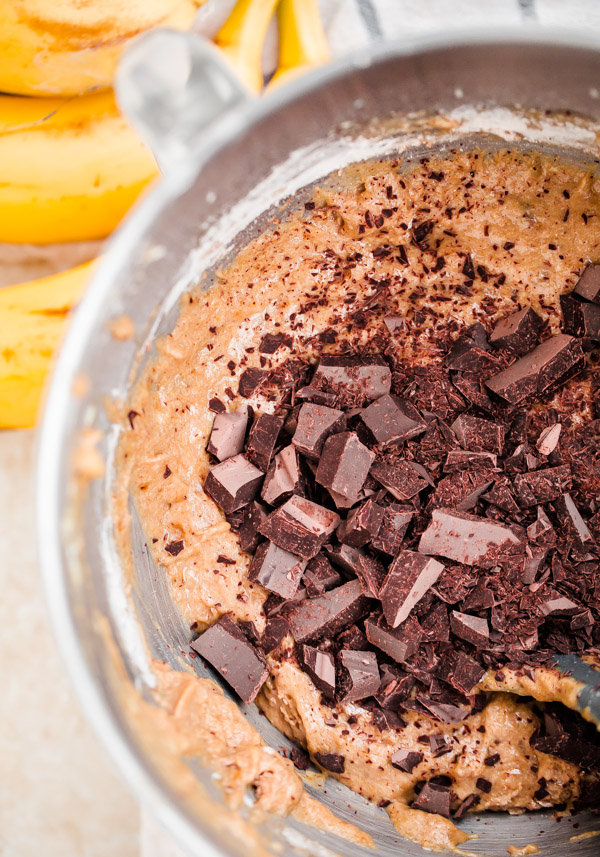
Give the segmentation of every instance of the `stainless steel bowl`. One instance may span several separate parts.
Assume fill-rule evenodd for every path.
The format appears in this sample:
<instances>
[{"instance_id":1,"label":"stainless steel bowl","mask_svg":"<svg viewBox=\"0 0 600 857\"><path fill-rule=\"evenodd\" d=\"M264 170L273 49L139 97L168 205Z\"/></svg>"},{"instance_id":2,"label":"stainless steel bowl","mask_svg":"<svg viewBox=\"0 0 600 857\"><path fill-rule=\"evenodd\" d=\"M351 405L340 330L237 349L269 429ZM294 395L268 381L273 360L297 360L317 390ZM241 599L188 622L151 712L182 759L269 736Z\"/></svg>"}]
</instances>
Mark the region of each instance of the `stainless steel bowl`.
<instances>
[{"instance_id":1,"label":"stainless steel bowl","mask_svg":"<svg viewBox=\"0 0 600 857\"><path fill-rule=\"evenodd\" d=\"M132 529L133 587L115 549L110 514L112 463L118 431L106 417L104 399L125 396L151 354L154 339L174 327L179 294L228 259L263 227L276 210L295 207L317 179L350 162L395 150L414 156L428 146L439 149L483 139L487 145L543 146L588 163L597 156L596 126L600 116L600 46L585 35L517 31L455 35L392 45L324 69L260 101L250 101L207 46L194 37L164 32L144 37L126 60L118 83L122 104L155 149L166 176L141 202L114 239L70 327L48 392L39 450L38 485L39 546L53 622L66 661L87 713L137 795L175 837L197 855L248 854L248 838L236 833L230 817L218 813L223 801L209 771L197 764L190 768L204 792L194 800L185 795L163 747L143 740L145 710L135 700L151 698L148 652L177 666L176 651L186 647L190 632L170 601L163 574L149 562L134 512ZM597 854L597 839L570 840L598 826L587 814L558 823L546 814L473 816L464 823L466 831L481 834L469 849L489 856L506 854L507 845L539 844L544 855ZM419 855L421 848L396 837L385 813L331 780L325 790L308 788L340 815L371 832L382 854ZM293 821L270 820L258 830L268 854L356 854L362 849ZM106 477L87 481L77 476L73 453L89 428L99 430L101 451L107 462ZM136 339L115 343L108 330L109 321L125 312L135 320ZM244 711L270 744L279 748L288 742L250 707ZM86 392L74 394L79 375L90 381Z\"/></svg>"}]
</instances>

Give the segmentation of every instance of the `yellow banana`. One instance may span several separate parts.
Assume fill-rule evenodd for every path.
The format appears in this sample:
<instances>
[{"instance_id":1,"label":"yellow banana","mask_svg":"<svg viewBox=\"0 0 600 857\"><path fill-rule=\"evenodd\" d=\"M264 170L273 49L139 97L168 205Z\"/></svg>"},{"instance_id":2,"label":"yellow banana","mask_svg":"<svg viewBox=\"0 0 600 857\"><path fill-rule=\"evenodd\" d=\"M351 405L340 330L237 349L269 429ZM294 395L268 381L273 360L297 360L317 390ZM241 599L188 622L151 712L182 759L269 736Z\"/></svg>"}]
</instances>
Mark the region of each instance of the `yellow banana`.
<instances>
[{"instance_id":1,"label":"yellow banana","mask_svg":"<svg viewBox=\"0 0 600 857\"><path fill-rule=\"evenodd\" d=\"M90 278L95 262L89 262L67 271L22 284L0 289L0 428L20 428L34 426L42 388L55 350L62 339L69 310L75 305Z\"/></svg>"},{"instance_id":2,"label":"yellow banana","mask_svg":"<svg viewBox=\"0 0 600 857\"><path fill-rule=\"evenodd\" d=\"M16 94L46 96L82 93L92 88L109 87L121 52L137 34L154 27L186 29L191 25L197 7L203 1L189 0L0 0L0 91Z\"/></svg>"},{"instance_id":3,"label":"yellow banana","mask_svg":"<svg viewBox=\"0 0 600 857\"><path fill-rule=\"evenodd\" d=\"M292 79L310 68L326 63L331 57L322 24L317 0L280 0L277 11L279 30L279 61L277 70L269 85L268 90Z\"/></svg>"},{"instance_id":4,"label":"yellow banana","mask_svg":"<svg viewBox=\"0 0 600 857\"><path fill-rule=\"evenodd\" d=\"M261 65L262 50L270 21L274 13L277 0L238 0L226 22L214 38L214 42L222 51L237 72L242 82L254 93L259 93L263 86L263 77Z\"/></svg>"},{"instance_id":5,"label":"yellow banana","mask_svg":"<svg viewBox=\"0 0 600 857\"><path fill-rule=\"evenodd\" d=\"M118 110L111 90L69 98L32 98L0 95L0 242L47 244L104 238L115 228L143 188L158 172L151 154Z\"/></svg>"}]
</instances>

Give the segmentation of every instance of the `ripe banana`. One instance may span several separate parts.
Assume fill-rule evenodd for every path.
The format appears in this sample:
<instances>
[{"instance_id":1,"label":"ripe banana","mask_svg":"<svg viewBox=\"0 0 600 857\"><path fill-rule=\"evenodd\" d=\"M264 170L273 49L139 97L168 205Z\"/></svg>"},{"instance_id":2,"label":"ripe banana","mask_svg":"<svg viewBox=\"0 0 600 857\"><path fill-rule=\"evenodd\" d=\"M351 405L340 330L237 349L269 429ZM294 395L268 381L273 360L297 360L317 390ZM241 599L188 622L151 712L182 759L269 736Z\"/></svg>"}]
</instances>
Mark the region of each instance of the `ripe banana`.
<instances>
[{"instance_id":1,"label":"ripe banana","mask_svg":"<svg viewBox=\"0 0 600 857\"><path fill-rule=\"evenodd\" d=\"M277 11L279 30L279 61L277 69L267 89L270 90L282 83L287 82L309 69L325 63L331 58L322 24L317 0L280 0Z\"/></svg>"},{"instance_id":2,"label":"ripe banana","mask_svg":"<svg viewBox=\"0 0 600 857\"><path fill-rule=\"evenodd\" d=\"M0 289L0 428L26 428L35 424L42 389L55 350L61 341L66 325L69 310L75 305L90 277L95 263L89 262L70 270L26 283Z\"/></svg>"},{"instance_id":3,"label":"ripe banana","mask_svg":"<svg viewBox=\"0 0 600 857\"><path fill-rule=\"evenodd\" d=\"M143 188L158 172L151 154L118 110L111 90L69 98L32 98L0 95L0 242L46 244L105 238L115 228Z\"/></svg>"},{"instance_id":4,"label":"ripe banana","mask_svg":"<svg viewBox=\"0 0 600 857\"><path fill-rule=\"evenodd\" d=\"M66 0L0 0L0 91L16 94L44 96L78 94L94 88L109 87L121 52L137 34L154 27L189 29L201 0Z\"/></svg>"},{"instance_id":5,"label":"ripe banana","mask_svg":"<svg viewBox=\"0 0 600 857\"><path fill-rule=\"evenodd\" d=\"M242 82L254 93L259 93L263 87L263 77L261 65L262 50L270 21L274 13L277 0L238 0L226 22L214 38L215 44L219 47L237 72Z\"/></svg>"}]
</instances>

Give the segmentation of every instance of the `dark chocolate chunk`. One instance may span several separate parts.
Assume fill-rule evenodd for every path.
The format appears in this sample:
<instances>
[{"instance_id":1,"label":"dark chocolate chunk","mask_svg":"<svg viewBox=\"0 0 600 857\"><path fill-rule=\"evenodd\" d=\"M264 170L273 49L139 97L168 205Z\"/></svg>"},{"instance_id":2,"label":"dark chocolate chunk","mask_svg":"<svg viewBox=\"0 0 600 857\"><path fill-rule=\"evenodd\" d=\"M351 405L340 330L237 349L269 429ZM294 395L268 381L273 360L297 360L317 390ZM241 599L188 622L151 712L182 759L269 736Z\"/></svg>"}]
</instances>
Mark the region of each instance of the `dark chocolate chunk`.
<instances>
[{"instance_id":1,"label":"dark chocolate chunk","mask_svg":"<svg viewBox=\"0 0 600 857\"><path fill-rule=\"evenodd\" d=\"M485 648L489 642L489 627L486 619L456 611L451 611L450 616L450 622L452 633L456 636L465 641L478 648Z\"/></svg>"},{"instance_id":2,"label":"dark chocolate chunk","mask_svg":"<svg viewBox=\"0 0 600 857\"><path fill-rule=\"evenodd\" d=\"M173 541L166 544L164 550L172 556L175 557L179 555L184 548L184 543L182 539Z\"/></svg>"},{"instance_id":3,"label":"dark chocolate chunk","mask_svg":"<svg viewBox=\"0 0 600 857\"><path fill-rule=\"evenodd\" d=\"M395 628L406 620L415 606L426 593L437 581L444 568L443 564L432 558L413 551L402 550L395 558L380 589L379 594L386 620L391 627Z\"/></svg>"},{"instance_id":4,"label":"dark chocolate chunk","mask_svg":"<svg viewBox=\"0 0 600 857\"><path fill-rule=\"evenodd\" d=\"M500 754L496 753L497 754L492 754L488 756L484 759L484 765L488 767L493 767L499 762L501 758Z\"/></svg>"},{"instance_id":5,"label":"dark chocolate chunk","mask_svg":"<svg viewBox=\"0 0 600 857\"><path fill-rule=\"evenodd\" d=\"M395 629L390 627L383 616L376 617L372 616L365 619L365 632L370 643L388 655L398 663L403 663L417 651L422 635L416 619L413 623L410 619L401 626Z\"/></svg>"},{"instance_id":6,"label":"dark chocolate chunk","mask_svg":"<svg viewBox=\"0 0 600 857\"><path fill-rule=\"evenodd\" d=\"M460 804L453 814L454 820L459 821L463 819L469 811L475 808L480 803L480 798L476 795L473 794L466 797Z\"/></svg>"},{"instance_id":7,"label":"dark chocolate chunk","mask_svg":"<svg viewBox=\"0 0 600 857\"><path fill-rule=\"evenodd\" d=\"M221 414L226 412L226 406L218 397L214 397L209 400L208 405L208 410L216 414Z\"/></svg>"},{"instance_id":8,"label":"dark chocolate chunk","mask_svg":"<svg viewBox=\"0 0 600 857\"><path fill-rule=\"evenodd\" d=\"M338 525L340 519L336 513L305 498L295 495L282 506L270 514L260 527L259 532L280 547L307 560L316 555Z\"/></svg>"},{"instance_id":9,"label":"dark chocolate chunk","mask_svg":"<svg viewBox=\"0 0 600 857\"><path fill-rule=\"evenodd\" d=\"M424 756L421 752L410 750L406 748L403 748L396 751L392 756L390 760L392 766L407 773L412 773L413 769L419 765L423 760Z\"/></svg>"},{"instance_id":10,"label":"dark chocolate chunk","mask_svg":"<svg viewBox=\"0 0 600 857\"><path fill-rule=\"evenodd\" d=\"M259 353L272 354L276 352L281 345L291 346L292 341L290 336L282 333L275 334L265 334L262 338L259 344Z\"/></svg>"},{"instance_id":11,"label":"dark chocolate chunk","mask_svg":"<svg viewBox=\"0 0 600 857\"><path fill-rule=\"evenodd\" d=\"M347 518L338 526L336 534L339 541L356 548L361 547L372 541L378 534L384 515L384 508L378 505L373 499L369 498L349 513Z\"/></svg>"},{"instance_id":12,"label":"dark chocolate chunk","mask_svg":"<svg viewBox=\"0 0 600 857\"><path fill-rule=\"evenodd\" d=\"M418 549L420 553L443 556L467 565L475 565L480 563L492 548L512 544L520 544L520 539L511 529L487 518L480 518L475 516L453 512L445 509L437 509L432 512L431 522L420 538Z\"/></svg>"},{"instance_id":13,"label":"dark chocolate chunk","mask_svg":"<svg viewBox=\"0 0 600 857\"><path fill-rule=\"evenodd\" d=\"M298 589L306 565L305 561L283 549L272 542L263 542L257 548L252 560L248 574L249 580L258 582L266 589L285 599L292 598Z\"/></svg>"},{"instance_id":14,"label":"dark chocolate chunk","mask_svg":"<svg viewBox=\"0 0 600 857\"><path fill-rule=\"evenodd\" d=\"M591 303L571 295L561 295L560 300L563 317L563 330L567 333L579 337L584 337L596 342L600 341L600 303Z\"/></svg>"},{"instance_id":15,"label":"dark chocolate chunk","mask_svg":"<svg viewBox=\"0 0 600 857\"><path fill-rule=\"evenodd\" d=\"M550 594L541 604L541 611L544 616L549 617L572 616L579 610L579 606L570 599L555 592Z\"/></svg>"},{"instance_id":16,"label":"dark chocolate chunk","mask_svg":"<svg viewBox=\"0 0 600 857\"><path fill-rule=\"evenodd\" d=\"M572 481L570 465L561 465L553 468L548 468L531 472L517 474L513 481L516 496L520 505L524 508L556 500L571 487Z\"/></svg>"},{"instance_id":17,"label":"dark chocolate chunk","mask_svg":"<svg viewBox=\"0 0 600 857\"><path fill-rule=\"evenodd\" d=\"M260 638L260 647L265 654L268 654L279 646L284 638L289 632L289 623L285 618L276 616L267 619L264 631Z\"/></svg>"},{"instance_id":18,"label":"dark chocolate chunk","mask_svg":"<svg viewBox=\"0 0 600 857\"><path fill-rule=\"evenodd\" d=\"M496 481L492 489L482 495L482 499L513 516L519 514L520 510L512 490L512 486L510 481L506 476Z\"/></svg>"},{"instance_id":19,"label":"dark chocolate chunk","mask_svg":"<svg viewBox=\"0 0 600 857\"><path fill-rule=\"evenodd\" d=\"M527 527L527 535L529 540L541 546L550 547L556 543L556 533L552 524L542 506L537 506L537 520Z\"/></svg>"},{"instance_id":20,"label":"dark chocolate chunk","mask_svg":"<svg viewBox=\"0 0 600 857\"><path fill-rule=\"evenodd\" d=\"M365 651L370 649L370 645L363 631L356 625L351 625L339 634L336 640L336 642L340 648Z\"/></svg>"},{"instance_id":21,"label":"dark chocolate chunk","mask_svg":"<svg viewBox=\"0 0 600 857\"><path fill-rule=\"evenodd\" d=\"M429 484L427 479L418 473L412 462L399 460L392 464L380 461L376 461L371 467L370 474L398 500L408 500L415 496Z\"/></svg>"},{"instance_id":22,"label":"dark chocolate chunk","mask_svg":"<svg viewBox=\"0 0 600 857\"><path fill-rule=\"evenodd\" d=\"M547 456L554 452L558 445L562 427L560 421L545 428L540 434L536 442L536 450L542 455Z\"/></svg>"},{"instance_id":23,"label":"dark chocolate chunk","mask_svg":"<svg viewBox=\"0 0 600 857\"><path fill-rule=\"evenodd\" d=\"M248 368L240 375L238 390L241 397L248 398L261 387L266 380L269 373L267 371L256 368Z\"/></svg>"},{"instance_id":24,"label":"dark chocolate chunk","mask_svg":"<svg viewBox=\"0 0 600 857\"><path fill-rule=\"evenodd\" d=\"M305 644L298 647L300 661L304 669L308 674L316 687L329 699L334 699L336 688L336 674L334 657L332 653L320 650L314 647Z\"/></svg>"},{"instance_id":25,"label":"dark chocolate chunk","mask_svg":"<svg viewBox=\"0 0 600 857\"><path fill-rule=\"evenodd\" d=\"M376 536L371 541L371 546L377 550L390 556L396 556L400 550L415 510L393 503L384 508L383 517Z\"/></svg>"},{"instance_id":26,"label":"dark chocolate chunk","mask_svg":"<svg viewBox=\"0 0 600 857\"><path fill-rule=\"evenodd\" d=\"M480 323L476 323L466 330L453 344L445 359L446 366L452 370L476 371L474 367L474 356L476 360L490 348L485 329Z\"/></svg>"},{"instance_id":27,"label":"dark chocolate chunk","mask_svg":"<svg viewBox=\"0 0 600 857\"><path fill-rule=\"evenodd\" d=\"M246 451L246 457L257 467L265 473L267 471L275 446L278 437L284 422L284 418L270 414L262 414L255 418L249 434Z\"/></svg>"},{"instance_id":28,"label":"dark chocolate chunk","mask_svg":"<svg viewBox=\"0 0 600 857\"><path fill-rule=\"evenodd\" d=\"M295 640L299 642L331 636L362 618L368 612L372 601L363 595L359 580L353 580L341 586L331 590L316 598L311 598L291 606L288 612L291 630Z\"/></svg>"},{"instance_id":29,"label":"dark chocolate chunk","mask_svg":"<svg viewBox=\"0 0 600 857\"><path fill-rule=\"evenodd\" d=\"M246 552L254 552L260 543L261 537L258 531L260 526L266 518L268 513L265 506L258 501L252 501L241 510L238 528L241 549Z\"/></svg>"},{"instance_id":30,"label":"dark chocolate chunk","mask_svg":"<svg viewBox=\"0 0 600 857\"><path fill-rule=\"evenodd\" d=\"M258 494L264 475L261 471L246 459L244 455L239 454L213 467L209 472L205 481L204 490L222 509L227 514L231 514L250 502Z\"/></svg>"},{"instance_id":31,"label":"dark chocolate chunk","mask_svg":"<svg viewBox=\"0 0 600 857\"><path fill-rule=\"evenodd\" d=\"M378 703L385 709L397 709L400 704L408 698L415 684L415 678L394 665L382 664L380 672L380 684L375 696Z\"/></svg>"},{"instance_id":32,"label":"dark chocolate chunk","mask_svg":"<svg viewBox=\"0 0 600 857\"><path fill-rule=\"evenodd\" d=\"M342 703L357 702L375 694L379 690L380 680L377 658L374 652L366 651L355 651L343 648L338 655L338 681L337 696Z\"/></svg>"},{"instance_id":33,"label":"dark chocolate chunk","mask_svg":"<svg viewBox=\"0 0 600 857\"><path fill-rule=\"evenodd\" d=\"M295 493L302 493L302 479L298 454L293 445L286 447L276 454L267 471L261 492L262 500L271 505L276 505L287 500Z\"/></svg>"},{"instance_id":34,"label":"dark chocolate chunk","mask_svg":"<svg viewBox=\"0 0 600 857\"><path fill-rule=\"evenodd\" d=\"M569 493L564 493L557 500L555 504L555 508L560 520L563 532L569 538L574 540L580 550L583 550L595 542L587 525Z\"/></svg>"},{"instance_id":35,"label":"dark chocolate chunk","mask_svg":"<svg viewBox=\"0 0 600 857\"><path fill-rule=\"evenodd\" d=\"M425 784L417 797L411 805L412 809L419 810L440 815L446 818L450 818L450 810L451 794L449 786L433 784L429 782Z\"/></svg>"},{"instance_id":36,"label":"dark chocolate chunk","mask_svg":"<svg viewBox=\"0 0 600 857\"><path fill-rule=\"evenodd\" d=\"M243 406L229 413L217 413L214 420L209 441L207 447L207 451L221 462L242 452L244 448L246 430L248 421L248 406Z\"/></svg>"},{"instance_id":37,"label":"dark chocolate chunk","mask_svg":"<svg viewBox=\"0 0 600 857\"><path fill-rule=\"evenodd\" d=\"M438 758L451 752L452 748L451 744L452 738L447 739L443 734L433 734L429 736L429 742L432 755L434 758Z\"/></svg>"},{"instance_id":38,"label":"dark chocolate chunk","mask_svg":"<svg viewBox=\"0 0 600 857\"><path fill-rule=\"evenodd\" d=\"M490 344L496 348L505 349L519 356L531 350L537 343L543 323L542 319L531 307L527 307L499 320L496 324L489 338Z\"/></svg>"},{"instance_id":39,"label":"dark chocolate chunk","mask_svg":"<svg viewBox=\"0 0 600 857\"><path fill-rule=\"evenodd\" d=\"M448 653L444 658L438 668L437 673L440 678L460 692L468 696L473 689L481 680L485 674L485 669L478 663L463 652L459 650L455 650Z\"/></svg>"},{"instance_id":40,"label":"dark chocolate chunk","mask_svg":"<svg viewBox=\"0 0 600 857\"><path fill-rule=\"evenodd\" d=\"M600 303L600 265L589 264L585 269L582 275L573 290L575 294L588 301L598 304Z\"/></svg>"},{"instance_id":41,"label":"dark chocolate chunk","mask_svg":"<svg viewBox=\"0 0 600 857\"><path fill-rule=\"evenodd\" d=\"M464 705L458 705L450 703L433 701L430 697L418 696L417 700L427 711L433 718L441 722L448 723L457 723L463 721L471 714L471 710L470 706Z\"/></svg>"},{"instance_id":42,"label":"dark chocolate chunk","mask_svg":"<svg viewBox=\"0 0 600 857\"><path fill-rule=\"evenodd\" d=\"M345 429L346 423L346 417L343 411L307 402L301 406L298 416L298 423L292 439L294 446L305 456L312 459L319 459L325 442L330 435Z\"/></svg>"},{"instance_id":43,"label":"dark chocolate chunk","mask_svg":"<svg viewBox=\"0 0 600 857\"><path fill-rule=\"evenodd\" d=\"M336 356L322 355L312 381L313 386L344 393L360 406L366 402L376 399L390 392L392 379L390 367L381 358Z\"/></svg>"},{"instance_id":44,"label":"dark chocolate chunk","mask_svg":"<svg viewBox=\"0 0 600 857\"><path fill-rule=\"evenodd\" d=\"M448 642L450 638L450 628L446 604L438 602L432 607L421 617L420 621L424 636L424 639L430 642Z\"/></svg>"},{"instance_id":45,"label":"dark chocolate chunk","mask_svg":"<svg viewBox=\"0 0 600 857\"><path fill-rule=\"evenodd\" d=\"M314 755L315 760L321 767L330 772L335 773L344 773L345 767L345 757L342 755L334 753L326 753L316 752Z\"/></svg>"},{"instance_id":46,"label":"dark chocolate chunk","mask_svg":"<svg viewBox=\"0 0 600 857\"><path fill-rule=\"evenodd\" d=\"M467 470L457 471L440 480L437 484L429 502L430 509L443 507L456 510L460 512L466 512L475 507L480 497L492 484L495 475L493 471L482 469L478 470Z\"/></svg>"},{"instance_id":47,"label":"dark chocolate chunk","mask_svg":"<svg viewBox=\"0 0 600 857\"><path fill-rule=\"evenodd\" d=\"M356 576L359 568L359 565L362 554L360 550L343 544L341 545L325 545L324 550L327 555L333 564L343 570L349 576Z\"/></svg>"},{"instance_id":48,"label":"dark chocolate chunk","mask_svg":"<svg viewBox=\"0 0 600 857\"><path fill-rule=\"evenodd\" d=\"M378 598L380 590L386 575L386 570L380 561L373 557L359 550L356 559L356 573L362 588L363 593L369 597Z\"/></svg>"},{"instance_id":49,"label":"dark chocolate chunk","mask_svg":"<svg viewBox=\"0 0 600 857\"><path fill-rule=\"evenodd\" d=\"M487 794L491 792L492 784L489 780L485 778L479 777L476 781L476 788L483 792Z\"/></svg>"},{"instance_id":50,"label":"dark chocolate chunk","mask_svg":"<svg viewBox=\"0 0 600 857\"><path fill-rule=\"evenodd\" d=\"M534 395L538 395L562 383L582 369L585 362L584 354L579 340L566 334L558 334L548 339L516 361L511 366L490 378L486 382L487 387L510 404L515 405Z\"/></svg>"},{"instance_id":51,"label":"dark chocolate chunk","mask_svg":"<svg viewBox=\"0 0 600 857\"><path fill-rule=\"evenodd\" d=\"M408 401L392 395L385 395L375 401L362 411L360 417L366 428L370 441L383 447L404 441L423 433L427 429L427 424L415 407Z\"/></svg>"},{"instance_id":52,"label":"dark chocolate chunk","mask_svg":"<svg viewBox=\"0 0 600 857\"><path fill-rule=\"evenodd\" d=\"M249 641L246 636L227 615L223 615L199 637L191 643L191 648L209 662L245 703L252 703L269 673L264 657Z\"/></svg>"},{"instance_id":53,"label":"dark chocolate chunk","mask_svg":"<svg viewBox=\"0 0 600 857\"><path fill-rule=\"evenodd\" d=\"M364 484L375 456L359 439L355 432L343 432L330 436L325 442L315 476L316 482L328 489L334 497L341 497L352 504L359 498L359 493Z\"/></svg>"},{"instance_id":54,"label":"dark chocolate chunk","mask_svg":"<svg viewBox=\"0 0 600 857\"><path fill-rule=\"evenodd\" d=\"M496 455L488 452L473 452L469 450L450 450L447 455L444 464L444 472L451 472L465 469L496 468L498 459Z\"/></svg>"},{"instance_id":55,"label":"dark chocolate chunk","mask_svg":"<svg viewBox=\"0 0 600 857\"><path fill-rule=\"evenodd\" d=\"M462 447L470 451L479 452L489 452L501 455L504 445L505 427L500 423L480 418L467 413L463 413L457 417L451 427Z\"/></svg>"},{"instance_id":56,"label":"dark chocolate chunk","mask_svg":"<svg viewBox=\"0 0 600 857\"><path fill-rule=\"evenodd\" d=\"M327 558L323 554L319 554L308 562L303 578L303 582L306 588L309 598L324 594L324 592L342 584L342 579L340 574L333 567Z\"/></svg>"},{"instance_id":57,"label":"dark chocolate chunk","mask_svg":"<svg viewBox=\"0 0 600 857\"><path fill-rule=\"evenodd\" d=\"M403 728L406 724L395 711L375 707L373 710L373 722L381 732L392 729L398 729Z\"/></svg>"},{"instance_id":58,"label":"dark chocolate chunk","mask_svg":"<svg viewBox=\"0 0 600 857\"><path fill-rule=\"evenodd\" d=\"M297 769L304 771L310 767L310 757L300 748L295 747L290 750L289 757Z\"/></svg>"}]
</instances>

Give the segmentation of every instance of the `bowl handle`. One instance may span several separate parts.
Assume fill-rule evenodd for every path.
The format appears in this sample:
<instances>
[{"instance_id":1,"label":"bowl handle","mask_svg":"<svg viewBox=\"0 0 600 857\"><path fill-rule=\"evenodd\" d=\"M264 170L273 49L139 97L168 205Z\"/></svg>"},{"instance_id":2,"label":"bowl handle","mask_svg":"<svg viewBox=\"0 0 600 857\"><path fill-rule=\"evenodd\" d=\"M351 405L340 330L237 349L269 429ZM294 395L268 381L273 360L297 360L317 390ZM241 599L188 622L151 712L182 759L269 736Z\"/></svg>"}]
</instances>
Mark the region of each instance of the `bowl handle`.
<instances>
[{"instance_id":1,"label":"bowl handle","mask_svg":"<svg viewBox=\"0 0 600 857\"><path fill-rule=\"evenodd\" d=\"M119 106L152 150L162 171L167 173L193 167L199 158L209 130L215 131L217 126L235 121L241 125L243 110L253 99L237 78L233 70L214 45L196 34L165 30L152 31L140 36L124 54L117 71L115 86Z\"/></svg>"}]
</instances>

